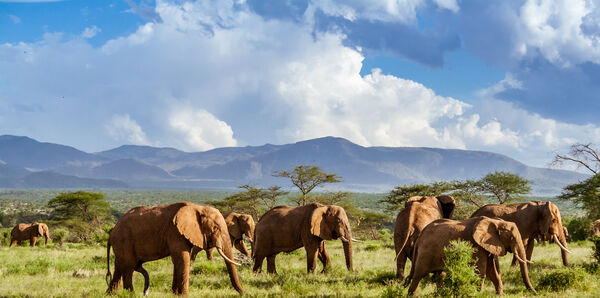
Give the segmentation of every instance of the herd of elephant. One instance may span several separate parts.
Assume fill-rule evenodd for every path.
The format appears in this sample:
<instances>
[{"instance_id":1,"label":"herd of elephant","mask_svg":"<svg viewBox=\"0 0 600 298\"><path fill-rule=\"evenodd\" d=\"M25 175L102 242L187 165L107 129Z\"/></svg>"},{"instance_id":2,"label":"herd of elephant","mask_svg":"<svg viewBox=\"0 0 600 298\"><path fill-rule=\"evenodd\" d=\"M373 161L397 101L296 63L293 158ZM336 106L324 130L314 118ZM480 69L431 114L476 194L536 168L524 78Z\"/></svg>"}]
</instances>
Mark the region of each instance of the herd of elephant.
<instances>
[{"instance_id":1,"label":"herd of elephant","mask_svg":"<svg viewBox=\"0 0 600 298\"><path fill-rule=\"evenodd\" d=\"M212 260L212 250L216 249L224 260L233 288L240 293L244 292L238 277L233 247L254 261L253 272L261 272L263 260L267 258L267 273L276 273L275 256L281 252L290 252L302 247L306 250L308 273L314 273L318 257L323 266L323 272L331 261L324 245L325 240L342 239L347 269L353 272L352 242L356 240L352 236L349 221L344 209L339 206L314 203L298 207L278 206L266 212L256 225L251 215L232 213L223 216L216 208L185 202L155 207L135 207L120 218L110 233L107 245L107 273L108 293L118 290L122 279L124 289L133 291L132 275L135 270L144 276L144 296L149 292L149 275L142 265L146 262L160 259L170 256L174 266L172 286L173 293L183 295L188 293L190 263L199 251L205 250L208 258ZM498 258L509 252L513 253L513 265L519 264L522 278L526 288L535 293L528 276L528 266L531 262L535 239L553 241L560 247L563 265L568 266L566 232L557 206L550 202L530 202L507 205L489 204L478 209L470 218L462 220L451 220L456 201L450 196L416 196L408 199L396 219L394 233L396 276L409 287L409 294L414 295L421 279L432 273L441 274L444 266L444 248L453 240L469 241L474 248L473 260L483 284L486 276L492 281L498 294L503 294ZM18 224L11 232L11 247L17 242L29 240L31 246L35 246L37 237L44 236L47 242L50 236L47 226L42 223ZM115 256L115 269L112 275L110 269L110 253L111 245ZM405 263L408 258L412 263L409 275L404 277ZM244 244L244 236L251 244L251 255ZM593 225L600 235L600 219Z\"/></svg>"}]
</instances>

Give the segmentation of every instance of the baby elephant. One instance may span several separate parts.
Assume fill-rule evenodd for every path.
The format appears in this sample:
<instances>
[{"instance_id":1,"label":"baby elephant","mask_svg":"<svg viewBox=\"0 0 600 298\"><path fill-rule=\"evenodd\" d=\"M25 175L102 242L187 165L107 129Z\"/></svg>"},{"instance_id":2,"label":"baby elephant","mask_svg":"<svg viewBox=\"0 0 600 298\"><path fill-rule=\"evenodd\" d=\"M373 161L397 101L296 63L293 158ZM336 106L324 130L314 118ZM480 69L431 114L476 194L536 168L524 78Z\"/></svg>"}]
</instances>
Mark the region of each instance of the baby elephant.
<instances>
[{"instance_id":1,"label":"baby elephant","mask_svg":"<svg viewBox=\"0 0 600 298\"><path fill-rule=\"evenodd\" d=\"M31 247L35 247L37 241L37 237L44 236L46 245L50 236L49 230L46 224L34 222L29 224L21 223L17 225L12 229L11 234L11 240L10 247L14 246L14 245L23 241L29 240Z\"/></svg>"},{"instance_id":2,"label":"baby elephant","mask_svg":"<svg viewBox=\"0 0 600 298\"><path fill-rule=\"evenodd\" d=\"M444 250L451 240L458 240L469 241L475 249L473 256L477 268L482 281L481 290L483 290L483 282L486 276L492 281L498 294L503 295L502 282L498 265L498 256L502 256L509 252L513 252L521 264L521 275L524 283L528 289L535 293L528 276L528 270L525 251L519 231L514 223L482 216L461 220L441 219L434 221L424 228L414 247L413 256L414 263L411 268L407 283L410 281L409 294L414 294L421 279L433 271L437 273L443 270L445 257Z\"/></svg>"}]
</instances>

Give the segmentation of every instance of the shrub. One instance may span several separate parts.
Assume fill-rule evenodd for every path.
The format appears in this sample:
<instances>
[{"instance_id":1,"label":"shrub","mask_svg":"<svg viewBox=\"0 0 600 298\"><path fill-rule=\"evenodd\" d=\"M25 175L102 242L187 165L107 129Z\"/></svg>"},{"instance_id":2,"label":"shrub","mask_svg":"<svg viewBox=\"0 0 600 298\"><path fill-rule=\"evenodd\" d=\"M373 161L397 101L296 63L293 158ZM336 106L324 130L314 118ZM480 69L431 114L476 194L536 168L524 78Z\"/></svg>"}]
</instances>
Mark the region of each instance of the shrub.
<instances>
[{"instance_id":1,"label":"shrub","mask_svg":"<svg viewBox=\"0 0 600 298\"><path fill-rule=\"evenodd\" d=\"M600 265L600 236L595 236L590 240L593 242L594 246L593 248L594 250L593 256L596 261L596 263Z\"/></svg>"},{"instance_id":2,"label":"shrub","mask_svg":"<svg viewBox=\"0 0 600 298\"><path fill-rule=\"evenodd\" d=\"M386 282L386 286L382 293L380 297L385 298L407 297L408 293L407 288L403 287L401 283L395 281L391 281L387 283Z\"/></svg>"},{"instance_id":3,"label":"shrub","mask_svg":"<svg viewBox=\"0 0 600 298\"><path fill-rule=\"evenodd\" d=\"M445 261L444 270L446 274L439 284L437 291L437 295L444 297L473 297L478 295L478 288L481 281L476 272L476 268L472 262L474 249L469 242L463 241L451 241L449 245L444 250L446 256Z\"/></svg>"},{"instance_id":4,"label":"shrub","mask_svg":"<svg viewBox=\"0 0 600 298\"><path fill-rule=\"evenodd\" d=\"M584 240L588 237L592 222L589 218L585 217L577 217L565 219L564 223L568 230L572 241L579 241Z\"/></svg>"},{"instance_id":5,"label":"shrub","mask_svg":"<svg viewBox=\"0 0 600 298\"><path fill-rule=\"evenodd\" d=\"M365 248L364 249L364 250L369 251L373 251L381 249L383 247L379 244L375 243L370 243L368 244L367 244Z\"/></svg>"},{"instance_id":6,"label":"shrub","mask_svg":"<svg viewBox=\"0 0 600 298\"><path fill-rule=\"evenodd\" d=\"M569 268L564 268L552 270L543 274L540 280L538 287L542 289L547 289L553 291L557 291L564 290L568 288L577 288L582 290L586 290L588 286L587 283L589 275L586 272L583 267L573 267Z\"/></svg>"},{"instance_id":7,"label":"shrub","mask_svg":"<svg viewBox=\"0 0 600 298\"><path fill-rule=\"evenodd\" d=\"M63 229L58 229L54 231L52 237L54 242L58 243L61 248L67 235L67 231Z\"/></svg>"}]
</instances>

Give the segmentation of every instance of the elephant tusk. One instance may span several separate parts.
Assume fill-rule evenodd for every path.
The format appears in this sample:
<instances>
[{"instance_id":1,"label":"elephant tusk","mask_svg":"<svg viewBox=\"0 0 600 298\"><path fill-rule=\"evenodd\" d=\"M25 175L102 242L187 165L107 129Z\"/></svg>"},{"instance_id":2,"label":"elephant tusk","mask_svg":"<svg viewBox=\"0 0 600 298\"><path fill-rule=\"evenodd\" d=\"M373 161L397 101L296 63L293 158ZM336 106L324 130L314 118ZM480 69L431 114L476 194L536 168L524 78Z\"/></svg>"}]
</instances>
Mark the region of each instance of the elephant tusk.
<instances>
[{"instance_id":1,"label":"elephant tusk","mask_svg":"<svg viewBox=\"0 0 600 298\"><path fill-rule=\"evenodd\" d=\"M227 261L238 266L241 266L241 264L237 263L230 259L225 255L221 249L222 248L217 247L217 250L222 257Z\"/></svg>"},{"instance_id":2,"label":"elephant tusk","mask_svg":"<svg viewBox=\"0 0 600 298\"><path fill-rule=\"evenodd\" d=\"M533 264L533 262L531 261L521 259L517 253L514 254L514 255L520 262L529 264Z\"/></svg>"},{"instance_id":3,"label":"elephant tusk","mask_svg":"<svg viewBox=\"0 0 600 298\"><path fill-rule=\"evenodd\" d=\"M353 238L351 238L352 241L357 242L364 242Z\"/></svg>"},{"instance_id":4,"label":"elephant tusk","mask_svg":"<svg viewBox=\"0 0 600 298\"><path fill-rule=\"evenodd\" d=\"M345 242L349 242L349 240L342 236L339 237Z\"/></svg>"},{"instance_id":5,"label":"elephant tusk","mask_svg":"<svg viewBox=\"0 0 600 298\"><path fill-rule=\"evenodd\" d=\"M567 248L562 245L562 243L561 243L556 235L557 234L553 234L554 239L556 243L560 246L560 248L569 253L573 253L567 249Z\"/></svg>"}]
</instances>

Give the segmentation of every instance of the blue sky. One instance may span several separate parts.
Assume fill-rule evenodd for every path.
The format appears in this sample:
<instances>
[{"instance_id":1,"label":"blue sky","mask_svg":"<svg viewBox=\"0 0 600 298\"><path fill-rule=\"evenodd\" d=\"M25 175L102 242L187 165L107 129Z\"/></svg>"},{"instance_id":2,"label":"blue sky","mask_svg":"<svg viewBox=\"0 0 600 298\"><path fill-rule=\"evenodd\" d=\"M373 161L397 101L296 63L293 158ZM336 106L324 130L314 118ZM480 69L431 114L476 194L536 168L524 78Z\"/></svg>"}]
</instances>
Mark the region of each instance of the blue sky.
<instances>
[{"instance_id":1,"label":"blue sky","mask_svg":"<svg viewBox=\"0 0 600 298\"><path fill-rule=\"evenodd\" d=\"M0 1L0 134L26 135L44 141L66 144L91 152L105 150L125 143L173 147L192 152L218 147L285 143L329 135L340 136L365 146L421 146L494 151L505 154L532 165L546 166L555 151L565 150L573 142L596 142L600 137L600 2L587 0L483 1L472 0L288 1L192 1L178 0Z\"/></svg>"}]
</instances>

